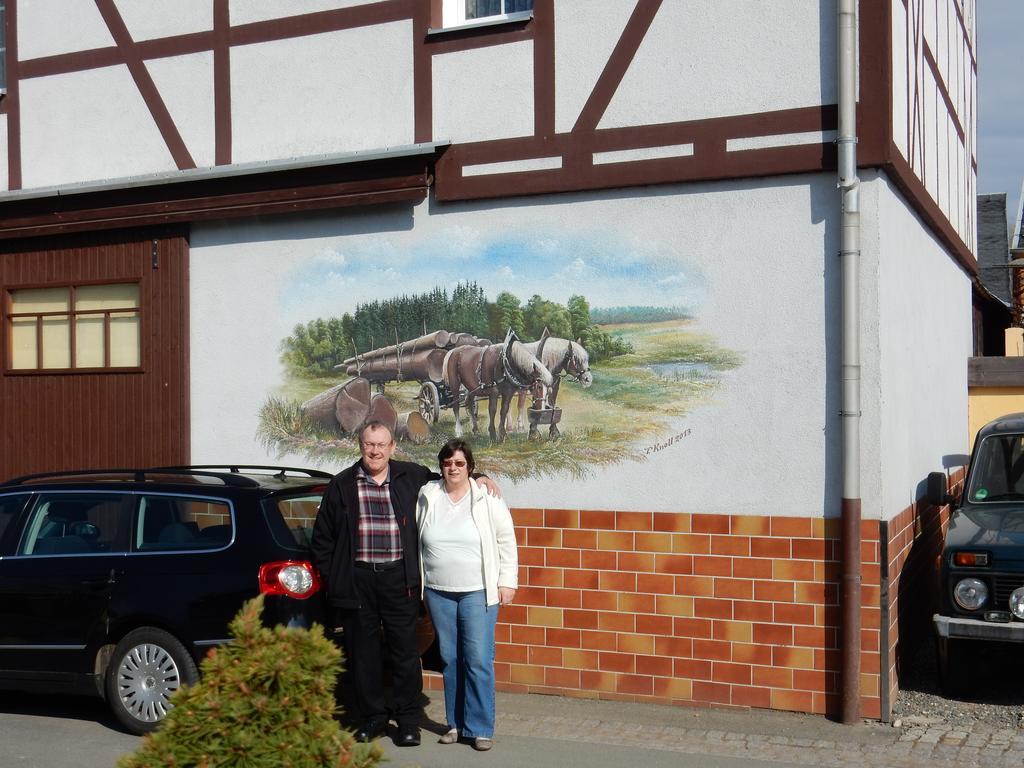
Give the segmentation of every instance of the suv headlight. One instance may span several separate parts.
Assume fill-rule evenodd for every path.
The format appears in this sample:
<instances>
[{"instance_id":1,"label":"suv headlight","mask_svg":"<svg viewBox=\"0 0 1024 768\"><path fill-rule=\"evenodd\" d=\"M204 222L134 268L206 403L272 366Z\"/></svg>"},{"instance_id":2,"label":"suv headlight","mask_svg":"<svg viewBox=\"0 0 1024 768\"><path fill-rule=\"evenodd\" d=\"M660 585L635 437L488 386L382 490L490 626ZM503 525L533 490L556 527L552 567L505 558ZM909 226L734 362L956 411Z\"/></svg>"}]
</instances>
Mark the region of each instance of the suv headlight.
<instances>
[{"instance_id":1,"label":"suv headlight","mask_svg":"<svg viewBox=\"0 0 1024 768\"><path fill-rule=\"evenodd\" d=\"M986 601L988 596L988 588L984 582L975 578L966 578L959 581L954 588L953 593L956 603L965 610L975 610L982 606Z\"/></svg>"},{"instance_id":2,"label":"suv headlight","mask_svg":"<svg viewBox=\"0 0 1024 768\"><path fill-rule=\"evenodd\" d=\"M1009 609L1014 616L1019 619L1024 619L1024 586L1013 591L1009 600Z\"/></svg>"}]
</instances>

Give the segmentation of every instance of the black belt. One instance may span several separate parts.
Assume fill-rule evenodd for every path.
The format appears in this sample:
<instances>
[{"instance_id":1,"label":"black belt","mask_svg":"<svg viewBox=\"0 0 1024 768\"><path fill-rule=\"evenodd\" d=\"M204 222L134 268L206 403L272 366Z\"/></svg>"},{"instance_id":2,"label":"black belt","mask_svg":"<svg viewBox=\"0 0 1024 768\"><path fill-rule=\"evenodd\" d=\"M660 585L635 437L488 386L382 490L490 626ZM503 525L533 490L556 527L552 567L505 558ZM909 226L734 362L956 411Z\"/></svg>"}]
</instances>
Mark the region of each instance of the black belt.
<instances>
[{"instance_id":1,"label":"black belt","mask_svg":"<svg viewBox=\"0 0 1024 768\"><path fill-rule=\"evenodd\" d=\"M398 567L403 563L402 558L390 561L382 562L377 562L355 561L355 565L356 567L377 572L390 570Z\"/></svg>"}]
</instances>

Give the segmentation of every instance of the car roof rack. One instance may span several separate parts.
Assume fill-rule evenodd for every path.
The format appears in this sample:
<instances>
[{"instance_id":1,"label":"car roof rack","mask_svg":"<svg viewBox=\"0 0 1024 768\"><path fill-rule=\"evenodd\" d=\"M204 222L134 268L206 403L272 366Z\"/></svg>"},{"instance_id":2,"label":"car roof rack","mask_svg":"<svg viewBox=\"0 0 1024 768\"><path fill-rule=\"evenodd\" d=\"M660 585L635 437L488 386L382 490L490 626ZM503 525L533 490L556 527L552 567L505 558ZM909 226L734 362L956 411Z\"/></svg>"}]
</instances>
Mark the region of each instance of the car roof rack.
<instances>
[{"instance_id":1,"label":"car roof rack","mask_svg":"<svg viewBox=\"0 0 1024 768\"><path fill-rule=\"evenodd\" d=\"M302 475L312 478L332 479L335 475L325 471L306 468L288 467L273 465L239 464L214 464L212 465L192 465L165 467L156 468L161 471L181 471L186 472L196 470L202 471L225 470L232 474L237 474L250 470L273 471L273 476L279 479L285 479L289 473Z\"/></svg>"},{"instance_id":2,"label":"car roof rack","mask_svg":"<svg viewBox=\"0 0 1024 768\"><path fill-rule=\"evenodd\" d=\"M36 473L20 476L0 483L0 487L20 486L35 481L112 476L124 475L131 482L146 482L149 476L160 474L188 475L215 478L220 480L225 486L244 487L258 487L259 483L251 478L226 472L214 472L199 470L176 470L172 468L152 468L146 469L124 468L76 470Z\"/></svg>"}]
</instances>

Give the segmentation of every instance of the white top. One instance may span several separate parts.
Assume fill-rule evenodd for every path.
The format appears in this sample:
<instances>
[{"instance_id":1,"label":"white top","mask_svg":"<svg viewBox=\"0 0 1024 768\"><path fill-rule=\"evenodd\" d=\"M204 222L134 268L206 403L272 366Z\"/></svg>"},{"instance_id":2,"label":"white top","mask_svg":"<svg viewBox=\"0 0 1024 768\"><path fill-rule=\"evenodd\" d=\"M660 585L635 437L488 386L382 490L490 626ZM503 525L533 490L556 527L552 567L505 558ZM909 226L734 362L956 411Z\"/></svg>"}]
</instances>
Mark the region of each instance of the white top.
<instances>
[{"instance_id":1,"label":"white top","mask_svg":"<svg viewBox=\"0 0 1024 768\"><path fill-rule=\"evenodd\" d=\"M468 491L456 502L452 502L447 493L438 496L436 516L432 524L426 527L421 536L421 552L424 586L441 591L467 592L483 590L483 562L480 535L471 514L471 497Z\"/></svg>"}]
</instances>

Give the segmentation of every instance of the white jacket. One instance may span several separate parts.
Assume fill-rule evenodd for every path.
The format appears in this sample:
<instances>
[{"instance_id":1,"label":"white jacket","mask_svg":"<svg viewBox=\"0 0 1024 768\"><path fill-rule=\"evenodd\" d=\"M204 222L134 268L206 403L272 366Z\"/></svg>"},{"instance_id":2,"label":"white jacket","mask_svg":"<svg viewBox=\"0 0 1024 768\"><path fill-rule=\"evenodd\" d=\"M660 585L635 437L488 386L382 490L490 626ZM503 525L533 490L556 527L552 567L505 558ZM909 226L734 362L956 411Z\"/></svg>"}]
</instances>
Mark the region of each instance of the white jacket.
<instances>
[{"instance_id":1,"label":"white jacket","mask_svg":"<svg viewBox=\"0 0 1024 768\"><path fill-rule=\"evenodd\" d=\"M504 501L489 494L471 478L470 482L471 516L480 535L486 603L490 606L499 602L498 587L518 588L518 569L517 546L512 517ZM424 530L434 523L439 504L445 491L443 480L435 480L424 485L419 493L416 514L421 550ZM421 593L424 576L421 558L420 567Z\"/></svg>"}]
</instances>

